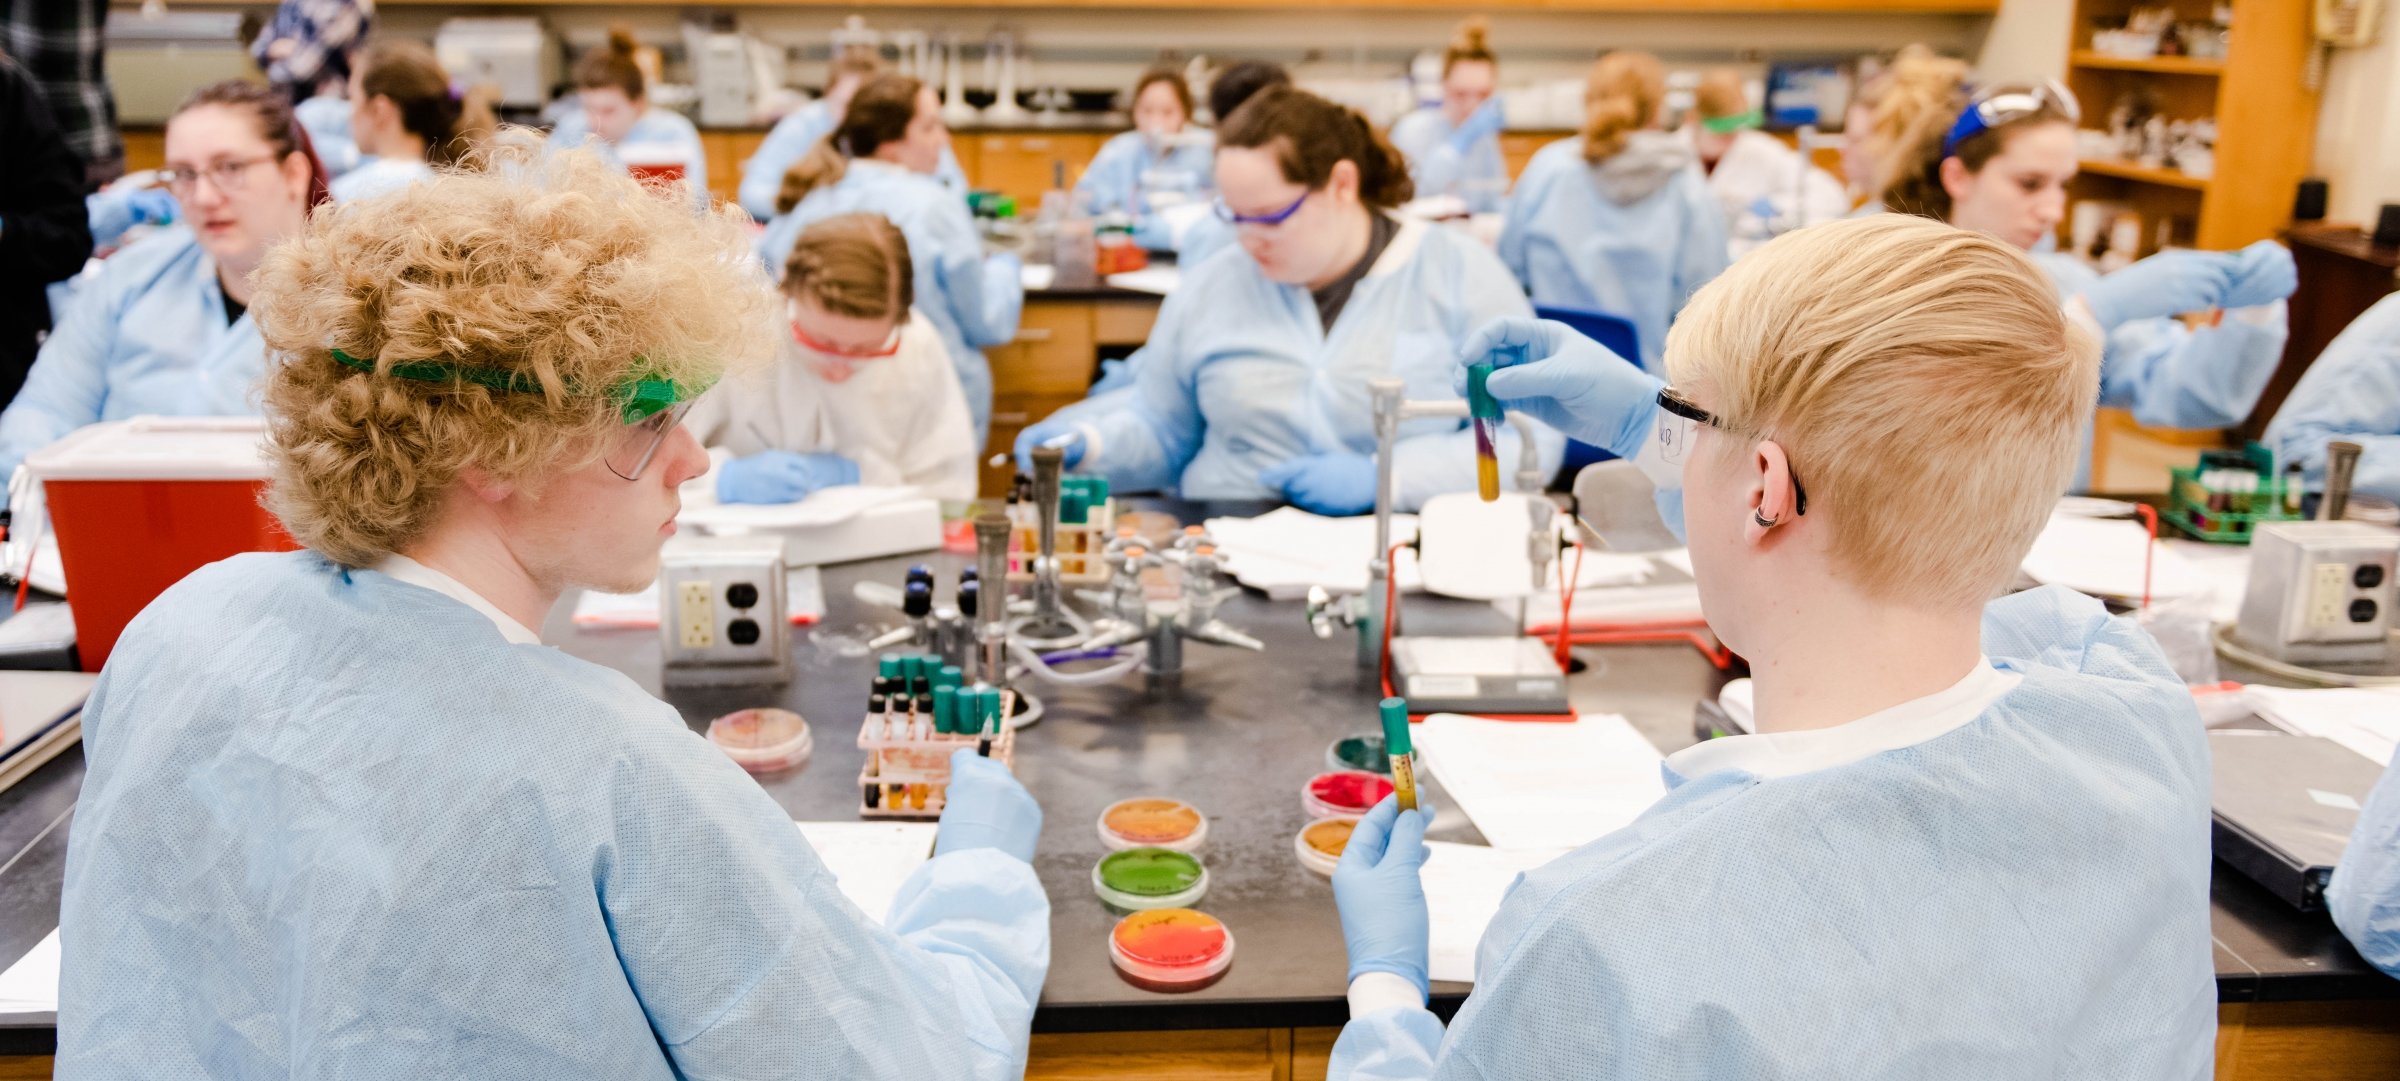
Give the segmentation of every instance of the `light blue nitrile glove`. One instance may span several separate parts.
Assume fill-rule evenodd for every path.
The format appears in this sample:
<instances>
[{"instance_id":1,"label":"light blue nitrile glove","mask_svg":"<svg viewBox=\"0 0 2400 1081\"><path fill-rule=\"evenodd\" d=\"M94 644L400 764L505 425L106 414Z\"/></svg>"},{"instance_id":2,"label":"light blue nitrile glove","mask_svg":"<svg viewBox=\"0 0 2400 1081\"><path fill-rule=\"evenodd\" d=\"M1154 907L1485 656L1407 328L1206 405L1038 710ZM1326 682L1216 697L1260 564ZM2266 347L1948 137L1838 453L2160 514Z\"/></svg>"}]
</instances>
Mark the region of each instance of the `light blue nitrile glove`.
<instances>
[{"instance_id":1,"label":"light blue nitrile glove","mask_svg":"<svg viewBox=\"0 0 2400 1081\"><path fill-rule=\"evenodd\" d=\"M825 453L800 453L772 450L725 462L720 468L716 486L719 500L725 503L771 504L796 502L823 488L859 483L860 473L857 463L840 455Z\"/></svg>"},{"instance_id":2,"label":"light blue nitrile glove","mask_svg":"<svg viewBox=\"0 0 2400 1081\"><path fill-rule=\"evenodd\" d=\"M1077 434L1080 428L1072 422L1053 418L1039 422L1020 431L1014 443L1013 451L1019 473L1030 476L1034 473L1030 454L1044 443L1058 437ZM1087 440L1079 439L1063 447L1062 469L1072 470L1080 464L1085 454Z\"/></svg>"},{"instance_id":3,"label":"light blue nitrile glove","mask_svg":"<svg viewBox=\"0 0 2400 1081\"><path fill-rule=\"evenodd\" d=\"M1487 390L1506 409L1519 410L1566 434L1630 460L1635 458L1656 429L1656 396L1664 383L1568 326L1554 321L1507 317L1485 324L1468 341L1453 381L1456 393L1466 396L1466 367L1483 361L1502 362L1493 352L1501 347L1523 347L1526 361L1501 367L1487 380Z\"/></svg>"},{"instance_id":4,"label":"light blue nitrile glove","mask_svg":"<svg viewBox=\"0 0 2400 1081\"><path fill-rule=\"evenodd\" d=\"M1470 150L1474 144L1484 138L1497 135L1503 130L1505 120L1501 98L1495 95L1478 108L1463 122L1455 128L1449 139L1450 147L1463 154Z\"/></svg>"},{"instance_id":5,"label":"light blue nitrile glove","mask_svg":"<svg viewBox=\"0 0 2400 1081\"><path fill-rule=\"evenodd\" d=\"M112 244L133 227L142 224L165 225L174 222L179 206L169 192L153 188L132 188L94 193L87 197L87 222L96 244L104 246Z\"/></svg>"},{"instance_id":6,"label":"light blue nitrile glove","mask_svg":"<svg viewBox=\"0 0 2400 1081\"><path fill-rule=\"evenodd\" d=\"M1040 805L1004 765L963 747L950 758L951 776L940 817L935 850L936 856L979 848L993 848L1030 864L1035 854L1043 817Z\"/></svg>"},{"instance_id":7,"label":"light blue nitrile glove","mask_svg":"<svg viewBox=\"0 0 2400 1081\"><path fill-rule=\"evenodd\" d=\"M2138 319L2169 317L2188 312L2202 312L2224 305L2234 282L2238 256L2228 253L2175 250L2161 252L2098 279L2080 293L2098 323L2108 331Z\"/></svg>"},{"instance_id":8,"label":"light blue nitrile glove","mask_svg":"<svg viewBox=\"0 0 2400 1081\"><path fill-rule=\"evenodd\" d=\"M1429 999L1429 912L1420 874L1426 855L1424 840L1427 821L1424 810L1399 811L1395 796L1388 796L1357 822L1331 879L1347 948L1350 981L1369 971L1391 973L1413 981Z\"/></svg>"},{"instance_id":9,"label":"light blue nitrile glove","mask_svg":"<svg viewBox=\"0 0 2400 1081\"><path fill-rule=\"evenodd\" d=\"M2233 253L2236 260L2232 283L2221 304L2228 309L2262 305L2289 298L2296 291L2297 279L2294 258L2289 250L2273 240L2262 240Z\"/></svg>"},{"instance_id":10,"label":"light blue nitrile glove","mask_svg":"<svg viewBox=\"0 0 2400 1081\"><path fill-rule=\"evenodd\" d=\"M1311 513L1335 517L1359 515L1374 509L1377 466L1373 456L1342 451L1301 456L1265 469L1259 476L1261 483L1282 493L1288 502Z\"/></svg>"}]
</instances>

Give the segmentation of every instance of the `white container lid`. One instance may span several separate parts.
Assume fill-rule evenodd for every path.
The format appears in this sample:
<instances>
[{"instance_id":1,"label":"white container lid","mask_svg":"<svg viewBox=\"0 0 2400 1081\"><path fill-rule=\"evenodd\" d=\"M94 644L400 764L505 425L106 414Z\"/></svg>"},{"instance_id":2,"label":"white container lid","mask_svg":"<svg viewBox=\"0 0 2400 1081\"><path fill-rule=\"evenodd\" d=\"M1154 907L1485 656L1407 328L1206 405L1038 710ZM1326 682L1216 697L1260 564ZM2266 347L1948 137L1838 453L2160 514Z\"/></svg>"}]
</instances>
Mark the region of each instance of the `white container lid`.
<instances>
[{"instance_id":1,"label":"white container lid","mask_svg":"<svg viewBox=\"0 0 2400 1081\"><path fill-rule=\"evenodd\" d=\"M43 480L265 480L268 476L265 420L255 417L140 417L85 426L27 457L26 464L33 477Z\"/></svg>"}]
</instances>

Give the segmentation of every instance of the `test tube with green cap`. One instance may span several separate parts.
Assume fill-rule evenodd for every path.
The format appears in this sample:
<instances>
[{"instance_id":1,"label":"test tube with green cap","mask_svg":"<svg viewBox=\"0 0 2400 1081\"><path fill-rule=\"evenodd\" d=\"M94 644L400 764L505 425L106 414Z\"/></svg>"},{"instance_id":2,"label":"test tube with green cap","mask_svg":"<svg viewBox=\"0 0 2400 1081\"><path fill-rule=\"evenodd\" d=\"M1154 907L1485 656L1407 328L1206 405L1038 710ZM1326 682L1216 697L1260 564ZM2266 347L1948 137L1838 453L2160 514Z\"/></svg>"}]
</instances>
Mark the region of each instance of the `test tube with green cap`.
<instances>
[{"instance_id":1,"label":"test tube with green cap","mask_svg":"<svg viewBox=\"0 0 2400 1081\"><path fill-rule=\"evenodd\" d=\"M1081 491L1068 491L1061 496L1059 515L1059 521L1064 524L1078 525L1085 524L1089 518L1089 505L1086 494Z\"/></svg>"},{"instance_id":2,"label":"test tube with green cap","mask_svg":"<svg viewBox=\"0 0 2400 1081\"><path fill-rule=\"evenodd\" d=\"M956 688L963 686L963 670L960 666L950 665L940 667L935 676L935 685Z\"/></svg>"},{"instance_id":3,"label":"test tube with green cap","mask_svg":"<svg viewBox=\"0 0 2400 1081\"><path fill-rule=\"evenodd\" d=\"M1387 696L1380 704L1380 713L1398 806L1402 810L1412 810L1417 808L1417 794L1414 780L1409 712L1405 698Z\"/></svg>"},{"instance_id":4,"label":"test tube with green cap","mask_svg":"<svg viewBox=\"0 0 2400 1081\"><path fill-rule=\"evenodd\" d=\"M1486 502L1496 501L1500 494L1500 477L1498 457L1498 429L1505 416L1497 400L1488 389L1488 380L1496 368L1494 360L1488 359L1468 366L1467 389L1475 447L1478 490L1481 499ZM1524 350L1515 346L1499 346L1492 350L1492 356L1514 363L1521 362Z\"/></svg>"},{"instance_id":5,"label":"test tube with green cap","mask_svg":"<svg viewBox=\"0 0 2400 1081\"><path fill-rule=\"evenodd\" d=\"M938 686L933 690L934 708L933 724L936 732L947 734L958 730L957 720L958 712L957 705L958 689L950 686Z\"/></svg>"}]
</instances>

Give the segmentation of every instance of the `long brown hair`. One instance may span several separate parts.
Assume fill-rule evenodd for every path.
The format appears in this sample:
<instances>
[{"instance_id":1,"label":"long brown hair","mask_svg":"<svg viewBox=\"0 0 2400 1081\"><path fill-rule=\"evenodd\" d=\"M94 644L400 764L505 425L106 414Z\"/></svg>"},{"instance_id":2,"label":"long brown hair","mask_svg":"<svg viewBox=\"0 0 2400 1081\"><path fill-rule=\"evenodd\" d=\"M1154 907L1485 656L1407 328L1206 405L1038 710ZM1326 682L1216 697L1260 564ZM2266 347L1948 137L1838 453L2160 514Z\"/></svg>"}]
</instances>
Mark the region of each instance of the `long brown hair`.
<instances>
[{"instance_id":1,"label":"long brown hair","mask_svg":"<svg viewBox=\"0 0 2400 1081\"><path fill-rule=\"evenodd\" d=\"M1895 165L1878 197L1887 209L1948 222L1955 208L1953 199L1941 180L1941 165L1946 156L1956 156L1970 173L1978 173L2005 149L2009 140L2017 133L2042 125L2075 122L2069 115L2044 99L2037 111L1978 132L1960 142L1950 154L1945 155L1942 148L1950 130L1970 103L1964 94L1954 95L1954 108L1926 111L1916 118L1894 152Z\"/></svg>"},{"instance_id":2,"label":"long brown hair","mask_svg":"<svg viewBox=\"0 0 2400 1081\"><path fill-rule=\"evenodd\" d=\"M1350 160L1358 171L1361 201L1376 209L1392 209L1412 199L1415 192L1404 159L1358 112L1289 85L1275 85L1260 91L1225 120L1217 138L1219 147L1272 148L1285 179L1316 191L1326 185L1337 163Z\"/></svg>"},{"instance_id":3,"label":"long brown hair","mask_svg":"<svg viewBox=\"0 0 2400 1081\"><path fill-rule=\"evenodd\" d=\"M170 116L169 122L196 108L207 106L225 107L248 114L254 122L258 135L273 149L278 165L297 152L305 157L311 174L305 211L330 201L329 178L304 128L298 123L288 92L236 78L199 88L182 100Z\"/></svg>"},{"instance_id":4,"label":"long brown hair","mask_svg":"<svg viewBox=\"0 0 2400 1081\"><path fill-rule=\"evenodd\" d=\"M1600 58L1589 72L1585 94L1586 120L1581 132L1584 159L1593 163L1604 161L1622 150L1632 132L1649 127L1657 115L1665 94L1665 70L1660 60L1650 53L1638 51L1616 51Z\"/></svg>"},{"instance_id":5,"label":"long brown hair","mask_svg":"<svg viewBox=\"0 0 2400 1081\"><path fill-rule=\"evenodd\" d=\"M883 75L871 79L853 95L836 127L787 171L777 198L777 213L787 213L811 192L840 182L851 159L871 156L885 144L904 140L917 109L923 82L911 76Z\"/></svg>"},{"instance_id":6,"label":"long brown hair","mask_svg":"<svg viewBox=\"0 0 2400 1081\"><path fill-rule=\"evenodd\" d=\"M575 85L580 89L618 88L631 100L642 101L646 91L646 79L636 59L639 44L628 29L620 26L610 26L605 44L587 51L574 68Z\"/></svg>"},{"instance_id":7,"label":"long brown hair","mask_svg":"<svg viewBox=\"0 0 2400 1081\"><path fill-rule=\"evenodd\" d=\"M913 265L905 237L898 227L879 213L857 212L826 218L804 228L786 262L782 288L789 296L809 298L828 311L846 317L906 321L913 300Z\"/></svg>"},{"instance_id":8,"label":"long brown hair","mask_svg":"<svg viewBox=\"0 0 2400 1081\"><path fill-rule=\"evenodd\" d=\"M499 125L493 107L498 91L486 83L461 92L452 90L446 73L429 47L410 40L378 40L363 51L358 70L360 95L365 98L385 97L397 107L402 128L425 140L427 161L438 166L454 166L470 151L490 138Z\"/></svg>"}]
</instances>

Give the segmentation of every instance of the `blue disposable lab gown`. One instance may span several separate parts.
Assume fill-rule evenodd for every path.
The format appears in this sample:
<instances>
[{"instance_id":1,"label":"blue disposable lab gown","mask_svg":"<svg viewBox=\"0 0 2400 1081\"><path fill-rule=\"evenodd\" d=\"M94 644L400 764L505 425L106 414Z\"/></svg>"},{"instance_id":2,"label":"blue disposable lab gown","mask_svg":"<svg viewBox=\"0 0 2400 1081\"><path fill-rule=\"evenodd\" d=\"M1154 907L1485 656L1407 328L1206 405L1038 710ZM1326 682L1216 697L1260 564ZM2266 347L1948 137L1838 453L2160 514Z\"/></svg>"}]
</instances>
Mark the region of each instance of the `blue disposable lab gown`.
<instances>
[{"instance_id":1,"label":"blue disposable lab gown","mask_svg":"<svg viewBox=\"0 0 2400 1081\"><path fill-rule=\"evenodd\" d=\"M1138 130L1121 133L1106 141L1076 184L1074 192L1085 200L1089 214L1123 213L1135 219L1139 236L1152 241L1151 247L1162 250L1173 247L1164 228L1151 225L1153 212L1173 204L1213 200L1214 133L1188 127L1178 141L1162 151Z\"/></svg>"},{"instance_id":2,"label":"blue disposable lab gown","mask_svg":"<svg viewBox=\"0 0 2400 1081\"><path fill-rule=\"evenodd\" d=\"M1374 267L1360 281L1330 331L1323 329L1309 289L1269 281L1244 250L1221 250L1185 273L1178 289L1167 297L1148 342L1126 364L1132 384L1060 412L1094 437L1080 470L1106 476L1120 491L1170 490L1190 499L1279 499L1258 479L1262 470L1303 455L1342 452L1370 455L1376 450L1367 381L1387 374L1405 379L1409 399L1456 399L1451 383L1460 350L1476 329L1500 316L1528 317L1531 308L1487 249L1452 229L1406 220ZM1419 418L1403 425L1395 456L1397 506L1412 510L1433 495L1475 487L1472 435L1461 418ZM1536 424L1536 444L1547 477L1563 454L1564 437ZM1517 436L1513 428L1503 432L1502 469L1514 472Z\"/></svg>"},{"instance_id":3,"label":"blue disposable lab gown","mask_svg":"<svg viewBox=\"0 0 2400 1081\"><path fill-rule=\"evenodd\" d=\"M370 157L353 170L332 182L330 192L335 202L346 203L375 197L400 190L417 181L434 176L432 168L422 160L399 158Z\"/></svg>"},{"instance_id":4,"label":"blue disposable lab gown","mask_svg":"<svg viewBox=\"0 0 2400 1081\"><path fill-rule=\"evenodd\" d=\"M709 199L707 156L695 125L683 115L670 109L647 105L622 140L614 144L597 137L590 128L587 114L580 107L563 112L550 134L550 143L562 147L587 146L620 170L626 167L619 150L625 145L638 144L662 148L659 156L681 161L685 171L684 181L697 206L706 209Z\"/></svg>"},{"instance_id":5,"label":"blue disposable lab gown","mask_svg":"<svg viewBox=\"0 0 2400 1081\"><path fill-rule=\"evenodd\" d=\"M2193 329L2174 319L2135 319L2122 324L2105 338L2098 405L2129 410L2138 424L2192 430L2236 425L2248 415L2279 362L2288 333L2286 304L2279 302L2226 313L2217 327ZM2100 276L2070 253L2029 253L2058 286L2063 299L2071 299ZM2086 425L2084 456L2073 488L2087 491L2091 482L2091 428Z\"/></svg>"},{"instance_id":6,"label":"blue disposable lab gown","mask_svg":"<svg viewBox=\"0 0 2400 1081\"><path fill-rule=\"evenodd\" d=\"M2266 430L2265 443L2274 450L2279 465L2302 462L2313 485L2322 488L2329 440L2340 439L2358 443L2363 448L2353 476L2354 490L2400 501L2400 294L2384 298L2352 322L2307 369Z\"/></svg>"},{"instance_id":7,"label":"blue disposable lab gown","mask_svg":"<svg viewBox=\"0 0 2400 1081\"><path fill-rule=\"evenodd\" d=\"M166 592L127 628L83 715L88 771L70 839L63 904L58 1077L886 1078L1018 1077L1048 953L1048 905L1029 865L992 848L938 855L910 876L881 925L849 903L783 811L744 773L630 679L544 646L507 642L489 618L441 593L300 552L244 555L201 570Z\"/></svg>"},{"instance_id":8,"label":"blue disposable lab gown","mask_svg":"<svg viewBox=\"0 0 2400 1081\"><path fill-rule=\"evenodd\" d=\"M2055 586L2008 597L1986 607L1983 646L1993 663L2023 679L1963 728L1844 764L1767 779L1736 767L1684 778L1667 769L1668 793L1631 825L1519 878L1480 943L1476 989L1447 1030L1425 1009L1390 1008L1351 1020L1334 1049L1329 1078L1683 1078L2204 1079L2211 1076L2217 1001L2211 948L2209 764L2201 725L2188 694L2143 630Z\"/></svg>"},{"instance_id":9,"label":"blue disposable lab gown","mask_svg":"<svg viewBox=\"0 0 2400 1081\"><path fill-rule=\"evenodd\" d=\"M340 177L363 163L363 156L356 145L352 126L353 110L349 100L339 96L317 95L298 103L294 108L295 117L307 132L314 150L329 179Z\"/></svg>"},{"instance_id":10,"label":"blue disposable lab gown","mask_svg":"<svg viewBox=\"0 0 2400 1081\"><path fill-rule=\"evenodd\" d=\"M264 371L264 346L248 313L228 322L216 268L187 228L159 232L115 254L93 280L80 285L62 320L43 345L21 391L0 415L0 476L6 476L31 453L85 425L146 414L190 416L256 414L255 385Z\"/></svg>"},{"instance_id":11,"label":"blue disposable lab gown","mask_svg":"<svg viewBox=\"0 0 2400 1081\"><path fill-rule=\"evenodd\" d=\"M2366 801L2344 851L2330 878L2324 897L2333 920L2365 960L2389 976L2400 979L2400 769L2389 767Z\"/></svg>"},{"instance_id":12,"label":"blue disposable lab gown","mask_svg":"<svg viewBox=\"0 0 2400 1081\"><path fill-rule=\"evenodd\" d=\"M1695 291L1722 272L1728 261L1724 216L1686 144L1669 132L1636 131L1618 154L1595 166L1583 159L1581 139L1563 140L1542 148L1528 164L1509 202L1498 253L1538 305L1614 314L1635 323L1643 368L1662 377L1664 340L1670 323Z\"/></svg>"},{"instance_id":13,"label":"blue disposable lab gown","mask_svg":"<svg viewBox=\"0 0 2400 1081\"><path fill-rule=\"evenodd\" d=\"M983 349L1013 341L1023 309L1022 263L1012 252L985 256L980 234L961 196L933 179L871 158L851 160L840 182L812 191L793 211L774 220L759 240L759 252L777 278L806 224L861 210L881 214L900 228L908 244L914 271L914 307L940 334L960 380L975 427L977 447L982 445L992 410L993 380Z\"/></svg>"},{"instance_id":14,"label":"blue disposable lab gown","mask_svg":"<svg viewBox=\"0 0 2400 1081\"><path fill-rule=\"evenodd\" d=\"M1425 106L1403 116L1392 125L1389 138L1408 163L1417 198L1449 194L1463 199L1471 213L1491 213L1500 211L1510 188L1507 168L1496 133L1477 138L1463 150L1453 144L1454 127L1439 108Z\"/></svg>"},{"instance_id":15,"label":"blue disposable lab gown","mask_svg":"<svg viewBox=\"0 0 2400 1081\"><path fill-rule=\"evenodd\" d=\"M764 223L776 215L776 202L786 172L835 127L839 119L822 99L807 104L785 115L769 132L755 152L742 166L742 175L737 193L739 204L757 220ZM945 186L963 194L969 185L950 146L946 142L935 175Z\"/></svg>"}]
</instances>

